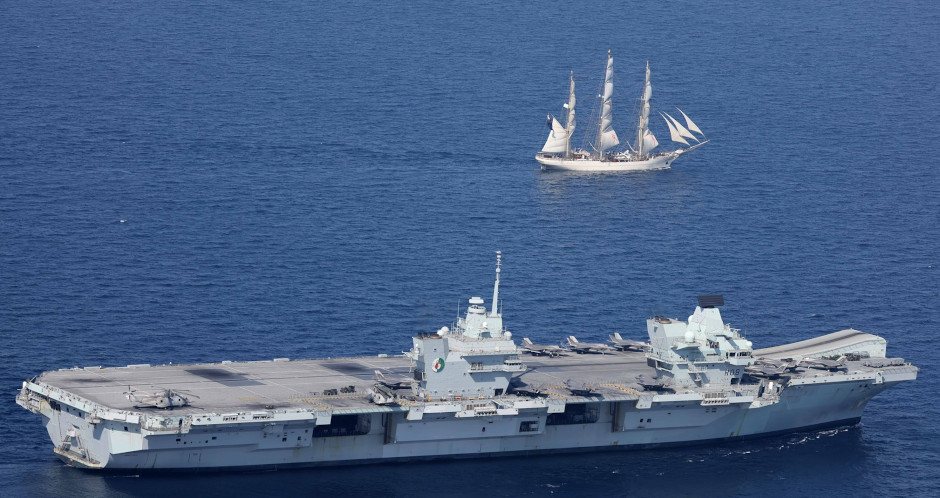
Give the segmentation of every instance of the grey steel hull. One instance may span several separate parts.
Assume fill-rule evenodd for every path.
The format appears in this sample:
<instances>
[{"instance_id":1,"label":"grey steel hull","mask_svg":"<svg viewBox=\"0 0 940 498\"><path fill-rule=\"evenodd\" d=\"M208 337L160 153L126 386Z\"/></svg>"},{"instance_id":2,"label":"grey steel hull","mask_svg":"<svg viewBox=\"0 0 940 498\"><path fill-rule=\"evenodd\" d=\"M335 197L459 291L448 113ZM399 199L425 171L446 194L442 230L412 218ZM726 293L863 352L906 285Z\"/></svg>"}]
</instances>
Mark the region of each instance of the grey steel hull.
<instances>
[{"instance_id":1,"label":"grey steel hull","mask_svg":"<svg viewBox=\"0 0 940 498\"><path fill-rule=\"evenodd\" d=\"M77 449L56 449L60 458L77 467L126 471L159 470L230 470L250 468L281 468L454 458L466 458L644 448L701 444L766 436L857 423L868 400L894 383L873 384L864 380L809 385L783 391L776 402L759 407L747 402L705 407L696 402L669 400L678 395L661 395L645 409L639 401L586 401L585 407L597 407L596 420L583 423L551 424L545 409L520 410L518 414L460 418L451 414L427 415L420 420L408 421L406 411L361 414L370 420L367 434L313 437L315 422L260 423L229 426L190 427L187 433L142 434L124 430L124 424L112 422L91 423L74 410L51 411L44 421L53 442L67 439L61 428L76 427L86 436ZM534 431L520 432L522 422L536 422Z\"/></svg>"},{"instance_id":2,"label":"grey steel hull","mask_svg":"<svg viewBox=\"0 0 940 498\"><path fill-rule=\"evenodd\" d=\"M600 452L652 450L662 448L687 447L727 443L771 437L795 433L819 431L827 429L856 426L862 420L858 418L835 421L804 427L757 434L692 441L684 441L661 443L613 444L605 446L552 449L513 450L493 452L480 452L446 455L377 458L367 459L327 461L322 460L290 463L206 466L153 467L146 468L128 465L120 466L109 466L100 470L117 474L148 472L165 472L170 473L193 472L221 472L301 469L305 468L399 463L508 457L518 457L560 454L578 454ZM79 468L100 469L99 467L86 467L69 456L58 455L61 460L68 465Z\"/></svg>"}]
</instances>

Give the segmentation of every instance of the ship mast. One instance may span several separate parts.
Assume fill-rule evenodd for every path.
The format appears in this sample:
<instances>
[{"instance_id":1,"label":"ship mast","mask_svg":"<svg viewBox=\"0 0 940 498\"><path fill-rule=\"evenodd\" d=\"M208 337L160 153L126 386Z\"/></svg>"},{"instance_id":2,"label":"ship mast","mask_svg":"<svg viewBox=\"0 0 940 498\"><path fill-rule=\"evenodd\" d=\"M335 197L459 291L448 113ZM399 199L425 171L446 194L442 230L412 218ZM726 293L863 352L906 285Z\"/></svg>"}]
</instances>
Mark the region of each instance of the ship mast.
<instances>
[{"instance_id":1,"label":"ship mast","mask_svg":"<svg viewBox=\"0 0 940 498\"><path fill-rule=\"evenodd\" d=\"M619 144L619 139L612 127L612 105L611 100L613 93L613 60L609 49L602 95L598 96L602 99L598 136L595 148L598 154L599 158L603 158L604 153L606 150Z\"/></svg>"},{"instance_id":2,"label":"ship mast","mask_svg":"<svg viewBox=\"0 0 940 498\"><path fill-rule=\"evenodd\" d=\"M645 83L643 92L637 133L636 146L637 156L642 157L646 152L645 141L645 137L648 130L649 116L650 108L649 101L651 97L651 88L649 63L647 60L645 78Z\"/></svg>"},{"instance_id":3,"label":"ship mast","mask_svg":"<svg viewBox=\"0 0 940 498\"><path fill-rule=\"evenodd\" d=\"M492 307L491 311L490 316L497 316L497 308L499 289L500 277L501 255L501 251L496 251L497 258L496 273L496 277L494 285L494 289L492 303Z\"/></svg>"},{"instance_id":4,"label":"ship mast","mask_svg":"<svg viewBox=\"0 0 940 498\"><path fill-rule=\"evenodd\" d=\"M571 154L570 145L571 137L575 128L575 107L576 103L575 90L575 84L573 76L573 71L570 72L570 81L569 100L565 107L568 110L566 124L566 147L565 156L570 158Z\"/></svg>"}]
</instances>

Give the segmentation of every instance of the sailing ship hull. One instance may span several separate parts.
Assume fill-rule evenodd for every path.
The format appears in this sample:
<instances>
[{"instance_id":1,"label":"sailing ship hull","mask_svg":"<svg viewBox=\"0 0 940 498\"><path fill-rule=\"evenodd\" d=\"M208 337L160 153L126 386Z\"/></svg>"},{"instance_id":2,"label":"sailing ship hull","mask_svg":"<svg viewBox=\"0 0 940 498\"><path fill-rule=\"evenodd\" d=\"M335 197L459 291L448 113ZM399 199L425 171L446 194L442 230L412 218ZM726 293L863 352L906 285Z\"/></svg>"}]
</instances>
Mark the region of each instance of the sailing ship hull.
<instances>
[{"instance_id":1,"label":"sailing ship hull","mask_svg":"<svg viewBox=\"0 0 940 498\"><path fill-rule=\"evenodd\" d=\"M601 160L594 158L579 159L554 156L536 155L536 159L541 165L542 170L560 170L571 171L604 172L647 171L668 169L675 160L680 156L682 151L653 157L646 160L633 160L625 159L619 160L615 158Z\"/></svg>"}]
</instances>

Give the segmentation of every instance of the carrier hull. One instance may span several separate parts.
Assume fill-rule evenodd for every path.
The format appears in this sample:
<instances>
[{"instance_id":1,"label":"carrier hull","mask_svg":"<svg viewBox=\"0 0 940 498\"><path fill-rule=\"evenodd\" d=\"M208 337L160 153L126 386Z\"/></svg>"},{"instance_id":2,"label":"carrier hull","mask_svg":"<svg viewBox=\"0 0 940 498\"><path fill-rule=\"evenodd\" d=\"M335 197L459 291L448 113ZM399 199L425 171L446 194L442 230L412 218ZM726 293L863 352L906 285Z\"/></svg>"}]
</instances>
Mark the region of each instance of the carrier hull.
<instances>
[{"instance_id":1,"label":"carrier hull","mask_svg":"<svg viewBox=\"0 0 940 498\"><path fill-rule=\"evenodd\" d=\"M121 471L166 470L223 470L341 465L448 458L466 458L689 445L749 438L858 423L869 399L896 383L916 378L917 368L909 365L875 368L851 361L844 372L809 372L782 382L738 386L716 398L699 389L673 393L638 392L615 382L580 396L547 386L548 396L508 394L491 399L418 400L381 406L351 395L279 395L263 391L273 378L283 385L285 376L294 375L306 388L319 369L342 370L345 363L349 377L330 379L331 384L358 382L360 394L370 383L358 377L354 367L377 367L390 371L409 367L404 357L259 362L150 367L98 368L49 372L25 383L17 402L42 416L57 456L75 467ZM203 394L215 390L220 398L173 410L133 407L112 402L120 381L139 381L140 377L160 378L166 386L178 382L198 391L200 382L207 384ZM618 352L604 355L572 355L562 358L532 359L529 366L558 378L575 377L586 370L613 378L651 370L642 352ZM243 388L260 394L255 410L245 405ZM222 380L198 379L210 372L233 372ZM533 373L519 376L525 384L544 382Z\"/></svg>"}]
</instances>

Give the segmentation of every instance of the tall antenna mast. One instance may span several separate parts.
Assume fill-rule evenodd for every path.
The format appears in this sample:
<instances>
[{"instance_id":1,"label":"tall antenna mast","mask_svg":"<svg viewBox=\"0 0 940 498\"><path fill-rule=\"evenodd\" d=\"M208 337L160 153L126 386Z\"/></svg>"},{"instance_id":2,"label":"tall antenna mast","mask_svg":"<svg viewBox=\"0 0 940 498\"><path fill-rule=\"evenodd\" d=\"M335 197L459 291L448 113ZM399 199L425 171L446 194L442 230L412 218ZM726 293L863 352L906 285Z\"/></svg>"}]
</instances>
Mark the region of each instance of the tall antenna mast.
<instances>
[{"instance_id":1,"label":"tall antenna mast","mask_svg":"<svg viewBox=\"0 0 940 498\"><path fill-rule=\"evenodd\" d=\"M496 273L496 277L494 285L494 290L492 303L492 307L490 315L495 317L497 314L497 307L499 288L501 267L501 251L496 251L497 258Z\"/></svg>"}]
</instances>

